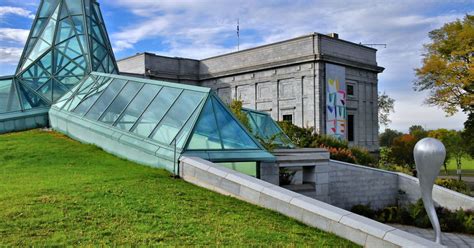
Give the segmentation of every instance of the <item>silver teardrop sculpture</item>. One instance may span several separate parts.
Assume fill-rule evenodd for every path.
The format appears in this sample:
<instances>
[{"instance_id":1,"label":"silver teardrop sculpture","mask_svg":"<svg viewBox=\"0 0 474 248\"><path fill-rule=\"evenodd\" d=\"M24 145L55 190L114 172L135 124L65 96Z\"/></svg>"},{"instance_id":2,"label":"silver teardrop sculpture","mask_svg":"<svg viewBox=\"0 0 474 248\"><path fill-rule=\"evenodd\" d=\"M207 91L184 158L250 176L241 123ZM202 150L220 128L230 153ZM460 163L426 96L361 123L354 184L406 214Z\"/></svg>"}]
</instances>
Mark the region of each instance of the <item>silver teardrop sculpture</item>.
<instances>
[{"instance_id":1,"label":"silver teardrop sculpture","mask_svg":"<svg viewBox=\"0 0 474 248\"><path fill-rule=\"evenodd\" d=\"M435 232L435 242L441 244L441 231L439 221L436 213L432 196L433 186L443 164L446 156L446 150L444 145L439 140L432 138L424 138L415 144L414 153L414 158L418 175L421 194L425 209Z\"/></svg>"}]
</instances>

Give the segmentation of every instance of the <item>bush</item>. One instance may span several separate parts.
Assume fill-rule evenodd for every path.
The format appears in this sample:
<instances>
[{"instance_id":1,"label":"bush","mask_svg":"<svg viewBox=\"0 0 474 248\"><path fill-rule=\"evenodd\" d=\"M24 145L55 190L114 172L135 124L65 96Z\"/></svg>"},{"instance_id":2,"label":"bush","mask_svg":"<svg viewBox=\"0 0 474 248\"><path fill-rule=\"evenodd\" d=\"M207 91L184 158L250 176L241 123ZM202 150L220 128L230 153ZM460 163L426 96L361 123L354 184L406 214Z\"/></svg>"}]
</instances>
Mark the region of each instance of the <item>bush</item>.
<instances>
[{"instance_id":1,"label":"bush","mask_svg":"<svg viewBox=\"0 0 474 248\"><path fill-rule=\"evenodd\" d=\"M438 178L435 183L438 185L452 190L458 192L468 195L470 195L471 194L469 186L463 181L461 181L454 179L444 179Z\"/></svg>"},{"instance_id":2,"label":"bush","mask_svg":"<svg viewBox=\"0 0 474 248\"><path fill-rule=\"evenodd\" d=\"M277 123L279 124L279 125L283 131L297 147L301 147L305 148L310 147L317 138L319 136L315 133L313 128L302 128L295 125L289 122L283 121Z\"/></svg>"},{"instance_id":3,"label":"bush","mask_svg":"<svg viewBox=\"0 0 474 248\"><path fill-rule=\"evenodd\" d=\"M356 159L352 153L350 149L342 148L327 147L323 145L320 147L328 150L330 154L330 158L336 160L351 163L355 163L356 161Z\"/></svg>"},{"instance_id":4,"label":"bush","mask_svg":"<svg viewBox=\"0 0 474 248\"><path fill-rule=\"evenodd\" d=\"M350 150L353 155L356 159L356 163L361 165L372 166L370 167L375 167L375 158L371 155L367 149L360 147L358 147L354 146L356 147L351 147Z\"/></svg>"},{"instance_id":5,"label":"bush","mask_svg":"<svg viewBox=\"0 0 474 248\"><path fill-rule=\"evenodd\" d=\"M323 146L328 147L343 149L345 149L349 148L348 143L347 141L340 140L336 138L326 135L320 135L313 141L312 146L313 147L319 147Z\"/></svg>"},{"instance_id":6,"label":"bush","mask_svg":"<svg viewBox=\"0 0 474 248\"><path fill-rule=\"evenodd\" d=\"M406 225L410 225L422 228L431 228L431 224L424 208L423 203L420 198L416 203L407 205L407 207L391 206L378 210L373 210L367 205L356 205L351 208L351 212L362 215L369 218L374 219L380 222L389 223L396 223ZM470 211L465 211L461 209L454 212L452 212L444 208L439 207L435 209L439 218L441 228L443 232L454 232L470 234L474 234L474 212Z\"/></svg>"}]
</instances>

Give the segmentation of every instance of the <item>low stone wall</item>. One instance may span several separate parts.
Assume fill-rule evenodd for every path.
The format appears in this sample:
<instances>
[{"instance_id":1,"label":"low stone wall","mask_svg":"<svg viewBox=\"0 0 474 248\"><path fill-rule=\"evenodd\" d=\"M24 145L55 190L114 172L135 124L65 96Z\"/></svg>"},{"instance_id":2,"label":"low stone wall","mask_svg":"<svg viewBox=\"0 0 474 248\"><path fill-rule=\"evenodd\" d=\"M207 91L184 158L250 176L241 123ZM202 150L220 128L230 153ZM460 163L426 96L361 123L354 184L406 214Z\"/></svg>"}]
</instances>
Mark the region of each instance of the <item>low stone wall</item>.
<instances>
[{"instance_id":1,"label":"low stone wall","mask_svg":"<svg viewBox=\"0 0 474 248\"><path fill-rule=\"evenodd\" d=\"M433 191L433 198L436 205L452 210L462 209L467 210L474 210L474 198L451 190L445 188L437 185L435 185ZM415 178L402 173L396 173L398 177L398 186L401 193L400 198L402 204L413 203L421 198L421 193L419 187L419 183L418 178Z\"/></svg>"},{"instance_id":2,"label":"low stone wall","mask_svg":"<svg viewBox=\"0 0 474 248\"><path fill-rule=\"evenodd\" d=\"M395 228L369 219L325 203L285 189L275 185L214 164L203 159L183 156L180 160L180 176L185 180L196 185L227 195L235 197L253 204L273 210L300 221L310 226L332 233L366 247L443 247L433 242L418 237Z\"/></svg>"},{"instance_id":3,"label":"low stone wall","mask_svg":"<svg viewBox=\"0 0 474 248\"><path fill-rule=\"evenodd\" d=\"M316 166L316 178L323 178L323 180L316 180L316 188L321 187L328 188L328 203L342 208L349 209L353 206L359 204L369 205L375 209L382 208L388 205L399 204L405 205L409 203L414 203L421 198L418 179L414 177L401 173L392 172L338 161L330 160L329 166ZM435 184L433 192L433 198L436 205L452 210L462 209L467 210L474 210L474 198L436 185Z\"/></svg>"},{"instance_id":4,"label":"low stone wall","mask_svg":"<svg viewBox=\"0 0 474 248\"><path fill-rule=\"evenodd\" d=\"M24 111L14 112L10 113L0 114L0 134L27 130L37 128L48 127L48 108L43 108L41 109L35 109Z\"/></svg>"},{"instance_id":5,"label":"low stone wall","mask_svg":"<svg viewBox=\"0 0 474 248\"><path fill-rule=\"evenodd\" d=\"M398 178L397 174L386 171L333 160L330 160L328 166L316 166L316 188L322 187L327 190L329 200L328 203L349 210L352 206L360 204L369 205L373 208L377 209L390 205L396 204L398 193ZM317 179L325 179L323 181Z\"/></svg>"}]
</instances>

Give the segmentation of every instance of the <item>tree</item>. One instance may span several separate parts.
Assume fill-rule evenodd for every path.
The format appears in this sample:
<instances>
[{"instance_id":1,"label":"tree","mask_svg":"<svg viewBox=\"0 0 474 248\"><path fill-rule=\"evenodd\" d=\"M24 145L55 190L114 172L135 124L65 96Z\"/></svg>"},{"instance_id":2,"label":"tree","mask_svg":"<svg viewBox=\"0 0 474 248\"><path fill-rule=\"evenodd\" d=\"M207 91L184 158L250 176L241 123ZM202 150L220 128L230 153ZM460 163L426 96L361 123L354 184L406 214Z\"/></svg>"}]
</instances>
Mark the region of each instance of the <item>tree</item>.
<instances>
[{"instance_id":1,"label":"tree","mask_svg":"<svg viewBox=\"0 0 474 248\"><path fill-rule=\"evenodd\" d=\"M450 147L451 143L449 141L450 131L446 129L436 129L438 130L433 130L428 132L428 137L436 138L437 139L441 141L445 146L447 153L446 151L446 156L445 160L443 164L444 168L446 174L448 174L447 164L451 158L452 152L451 153L452 147Z\"/></svg>"},{"instance_id":2,"label":"tree","mask_svg":"<svg viewBox=\"0 0 474 248\"><path fill-rule=\"evenodd\" d=\"M417 141L418 141L428 136L428 131L427 131L420 125L412 125L409 129L409 134L414 136L416 140Z\"/></svg>"},{"instance_id":3,"label":"tree","mask_svg":"<svg viewBox=\"0 0 474 248\"><path fill-rule=\"evenodd\" d=\"M251 128L249 120L247 114L242 111L242 107L243 105L242 101L238 100L232 100L232 101L229 105L230 110L231 110L235 117L239 120L241 124L246 127L249 132L252 132L252 128Z\"/></svg>"},{"instance_id":4,"label":"tree","mask_svg":"<svg viewBox=\"0 0 474 248\"><path fill-rule=\"evenodd\" d=\"M394 139L391 151L392 158L396 164L404 166L408 166L412 169L414 168L415 162L414 164L413 150L417 140L413 135L409 134L405 134L401 136Z\"/></svg>"},{"instance_id":5,"label":"tree","mask_svg":"<svg viewBox=\"0 0 474 248\"><path fill-rule=\"evenodd\" d=\"M461 135L466 146L466 153L472 157L473 159L474 157L474 113L471 112L468 116L468 120L464 123L464 130Z\"/></svg>"},{"instance_id":6,"label":"tree","mask_svg":"<svg viewBox=\"0 0 474 248\"><path fill-rule=\"evenodd\" d=\"M392 121L388 118L391 112L395 112L394 107L395 100L391 98L384 92L383 93L379 93L378 100L378 116L379 124L386 127Z\"/></svg>"},{"instance_id":7,"label":"tree","mask_svg":"<svg viewBox=\"0 0 474 248\"><path fill-rule=\"evenodd\" d=\"M404 134L400 132L395 130L389 129L385 129L385 131L384 132L380 134L379 138L380 144L380 146L385 147L391 147L395 138L396 138L403 135Z\"/></svg>"},{"instance_id":8,"label":"tree","mask_svg":"<svg viewBox=\"0 0 474 248\"><path fill-rule=\"evenodd\" d=\"M434 30L429 33L430 43L425 45L426 52L423 56L423 63L421 68L415 69L417 78L414 84L414 89L418 91L429 91L429 95L425 102L430 105L438 106L442 108L448 115L452 115L457 112L459 108L468 113L474 112L474 15L466 15L463 20L457 20L453 22L447 23L442 27Z\"/></svg>"},{"instance_id":9,"label":"tree","mask_svg":"<svg viewBox=\"0 0 474 248\"><path fill-rule=\"evenodd\" d=\"M460 132L456 131L453 130L448 137L447 144L448 142L447 149L447 153L450 153L450 156L455 159L456 163L457 172L458 176L458 180L461 181L462 177L462 159L466 154L465 144L464 143L461 136Z\"/></svg>"}]
</instances>

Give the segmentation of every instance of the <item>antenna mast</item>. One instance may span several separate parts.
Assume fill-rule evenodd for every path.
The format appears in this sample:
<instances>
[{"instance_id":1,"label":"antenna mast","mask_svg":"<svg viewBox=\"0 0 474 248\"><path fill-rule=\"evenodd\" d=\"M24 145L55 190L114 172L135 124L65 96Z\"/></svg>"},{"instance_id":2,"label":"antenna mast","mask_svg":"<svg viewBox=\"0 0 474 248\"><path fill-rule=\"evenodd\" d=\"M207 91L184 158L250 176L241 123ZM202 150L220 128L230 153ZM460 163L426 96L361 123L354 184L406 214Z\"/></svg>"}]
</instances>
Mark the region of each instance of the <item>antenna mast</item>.
<instances>
[{"instance_id":1,"label":"antenna mast","mask_svg":"<svg viewBox=\"0 0 474 248\"><path fill-rule=\"evenodd\" d=\"M239 52L240 49L240 27L239 18L237 21L237 46Z\"/></svg>"}]
</instances>

